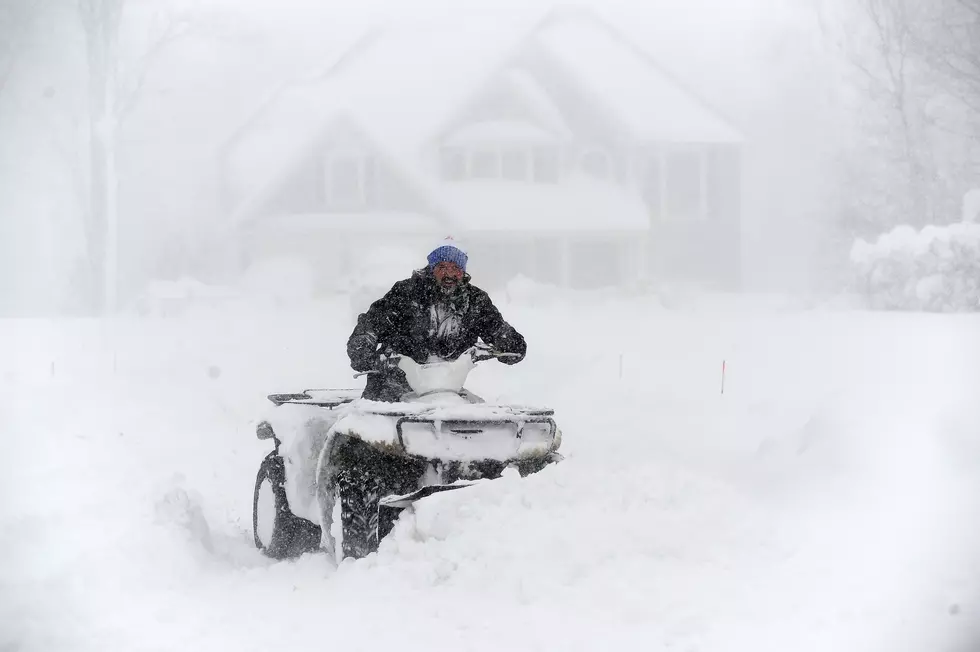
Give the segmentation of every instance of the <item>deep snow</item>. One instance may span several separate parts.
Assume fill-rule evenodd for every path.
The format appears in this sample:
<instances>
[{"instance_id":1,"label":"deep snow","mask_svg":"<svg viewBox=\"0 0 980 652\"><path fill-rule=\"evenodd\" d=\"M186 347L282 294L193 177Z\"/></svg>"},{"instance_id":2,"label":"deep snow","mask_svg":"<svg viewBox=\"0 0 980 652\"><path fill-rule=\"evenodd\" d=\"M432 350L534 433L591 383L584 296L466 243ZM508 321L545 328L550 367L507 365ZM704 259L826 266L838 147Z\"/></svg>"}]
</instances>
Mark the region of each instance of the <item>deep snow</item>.
<instances>
[{"instance_id":1,"label":"deep snow","mask_svg":"<svg viewBox=\"0 0 980 652\"><path fill-rule=\"evenodd\" d=\"M343 351L351 323L346 301L261 309L243 303L170 319L0 322L0 420L6 464L0 487L0 650L474 650L945 650L969 643L980 616L980 405L980 318L968 315L877 314L717 298L662 307L652 300L546 295L496 297L504 313L529 339L529 358L517 367L483 365L471 374L470 388L490 399L553 405L564 433L565 462L524 481L512 477L428 499L403 518L375 556L336 567L321 554L277 564L256 553L251 540L251 498L255 470L270 445L254 438L254 419L266 409L265 394L314 387L356 386ZM727 361L725 392L721 393L721 360Z\"/></svg>"}]
</instances>

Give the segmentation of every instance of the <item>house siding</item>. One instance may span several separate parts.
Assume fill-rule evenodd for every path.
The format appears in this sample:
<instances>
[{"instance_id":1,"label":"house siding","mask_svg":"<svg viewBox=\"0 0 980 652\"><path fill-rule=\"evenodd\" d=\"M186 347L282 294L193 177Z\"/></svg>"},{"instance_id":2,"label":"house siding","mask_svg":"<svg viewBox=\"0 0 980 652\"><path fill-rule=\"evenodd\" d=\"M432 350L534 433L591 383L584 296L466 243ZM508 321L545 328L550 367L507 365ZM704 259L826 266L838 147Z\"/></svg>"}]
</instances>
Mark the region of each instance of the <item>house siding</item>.
<instances>
[{"instance_id":1,"label":"house siding","mask_svg":"<svg viewBox=\"0 0 980 652\"><path fill-rule=\"evenodd\" d=\"M322 213L346 215L382 211L414 212L428 214L431 208L416 194L372 144L349 129L339 128L328 132L311 148L285 180L281 188L257 213L259 217L269 215ZM365 203L356 205L332 205L327 198L327 161L331 154L361 152L369 157L371 170L367 177L369 187Z\"/></svg>"},{"instance_id":2,"label":"house siding","mask_svg":"<svg viewBox=\"0 0 980 652\"><path fill-rule=\"evenodd\" d=\"M706 153L708 164L706 175L707 210L704 219L672 219L658 215L655 207L651 206L651 226L648 269L653 280L668 280L682 278L705 283L726 290L738 289L741 282L741 212L742 202L741 155L738 146L711 145Z\"/></svg>"},{"instance_id":3,"label":"house siding","mask_svg":"<svg viewBox=\"0 0 980 652\"><path fill-rule=\"evenodd\" d=\"M541 120L526 104L525 100L499 76L492 80L489 87L475 97L447 123L446 128L440 131L437 140L441 143L450 135L458 129L475 123L487 121L514 121L533 125L548 130L550 125Z\"/></svg>"},{"instance_id":4,"label":"house siding","mask_svg":"<svg viewBox=\"0 0 980 652\"><path fill-rule=\"evenodd\" d=\"M521 53L520 62L536 76L564 114L578 144L564 153L565 172L577 168L580 153L590 148L601 149L610 155L615 171L615 179L629 191L640 193L649 207L651 223L646 263L635 265L636 269L646 268L646 273L655 281L682 277L732 289L740 283L741 151L740 145L692 144L691 148L705 152L707 167L705 172L706 212L704 219L670 220L660 214L661 189L645 187L641 175L643 157L665 151L666 145L653 145L638 149L626 134L617 129L615 118L599 109L594 99L577 88L576 83L540 49L532 46Z\"/></svg>"},{"instance_id":5,"label":"house siding","mask_svg":"<svg viewBox=\"0 0 980 652\"><path fill-rule=\"evenodd\" d=\"M543 233L460 232L448 225L445 229L462 238L471 251L472 267L479 282L499 287L519 273L546 283L567 284L573 287L630 286L647 277L656 280L693 280L733 289L740 283L741 153L740 145L678 144L682 148L704 154L707 165L701 178L706 181L702 215L678 217L678 213L693 213L690 190L673 215L662 214L664 182L642 169L645 156L660 156L674 145L635 142L614 113L541 46L529 41L507 64L529 74L552 99L572 136L560 148L560 177L583 172L584 154L597 150L610 158L612 182L644 198L648 206L650 232L625 235L597 232L590 234L563 231L556 219L555 230ZM387 212L438 215L438 187L431 201L411 183L412 176L401 167L419 165L420 176L440 179L442 146L447 136L463 126L486 121L515 121L546 128L551 126L525 95L503 75L490 77L479 94L461 103L461 107L419 154L420 159L389 161L357 127L356 117L335 123L313 144L270 199L256 212L258 217L304 214L354 223L365 214ZM287 255L293 251L324 262L322 273L325 282L354 263L367 250L362 238L374 244L385 240L424 249L430 241L428 236L403 234L387 228L356 234L337 231L311 234L293 232L268 239L256 233L252 243L256 250ZM328 158L343 152L362 152L370 156L370 191L363 203L341 207L328 202ZM548 183L554 178L549 164Z\"/></svg>"}]
</instances>

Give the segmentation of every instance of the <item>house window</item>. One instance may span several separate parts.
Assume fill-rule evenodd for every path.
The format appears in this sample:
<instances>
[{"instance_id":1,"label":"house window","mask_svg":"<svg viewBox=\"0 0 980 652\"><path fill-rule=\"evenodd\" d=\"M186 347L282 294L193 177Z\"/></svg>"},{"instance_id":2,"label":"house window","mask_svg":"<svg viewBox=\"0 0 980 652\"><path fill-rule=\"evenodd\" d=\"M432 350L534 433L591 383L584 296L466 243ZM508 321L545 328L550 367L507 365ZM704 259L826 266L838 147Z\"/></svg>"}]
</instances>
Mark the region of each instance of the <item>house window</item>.
<instances>
[{"instance_id":1,"label":"house window","mask_svg":"<svg viewBox=\"0 0 980 652\"><path fill-rule=\"evenodd\" d=\"M530 170L529 157L527 152L520 150L508 150L501 153L501 175L503 179L518 181L525 181L530 179Z\"/></svg>"},{"instance_id":2,"label":"house window","mask_svg":"<svg viewBox=\"0 0 980 652\"><path fill-rule=\"evenodd\" d=\"M500 177L500 160L499 153L494 150L478 150L471 153L469 164L469 178L474 179L495 179Z\"/></svg>"},{"instance_id":3,"label":"house window","mask_svg":"<svg viewBox=\"0 0 980 652\"><path fill-rule=\"evenodd\" d=\"M588 150L583 152L580 158L580 166L583 171L592 176L599 179L606 180L612 178L612 165L610 157L604 152L597 150Z\"/></svg>"},{"instance_id":4,"label":"house window","mask_svg":"<svg viewBox=\"0 0 980 652\"><path fill-rule=\"evenodd\" d=\"M560 155L557 148L536 148L533 152L533 181L540 183L557 183L560 179Z\"/></svg>"},{"instance_id":5,"label":"house window","mask_svg":"<svg viewBox=\"0 0 980 652\"><path fill-rule=\"evenodd\" d=\"M703 151L688 151L680 150L666 153L666 188L665 207L666 216L672 218L702 218L705 214L705 164Z\"/></svg>"},{"instance_id":6,"label":"house window","mask_svg":"<svg viewBox=\"0 0 980 652\"><path fill-rule=\"evenodd\" d=\"M558 149L545 147L531 149L516 146L500 148L483 148L468 150L457 148L443 148L440 153L440 174L442 179L448 181L460 181L468 179L500 179L511 181L546 183L558 183L560 175L560 155Z\"/></svg>"},{"instance_id":7,"label":"house window","mask_svg":"<svg viewBox=\"0 0 980 652\"><path fill-rule=\"evenodd\" d=\"M350 207L362 207L367 204L373 185L375 169L373 159L358 153L329 154L326 163L326 198L328 206L345 208Z\"/></svg>"}]
</instances>

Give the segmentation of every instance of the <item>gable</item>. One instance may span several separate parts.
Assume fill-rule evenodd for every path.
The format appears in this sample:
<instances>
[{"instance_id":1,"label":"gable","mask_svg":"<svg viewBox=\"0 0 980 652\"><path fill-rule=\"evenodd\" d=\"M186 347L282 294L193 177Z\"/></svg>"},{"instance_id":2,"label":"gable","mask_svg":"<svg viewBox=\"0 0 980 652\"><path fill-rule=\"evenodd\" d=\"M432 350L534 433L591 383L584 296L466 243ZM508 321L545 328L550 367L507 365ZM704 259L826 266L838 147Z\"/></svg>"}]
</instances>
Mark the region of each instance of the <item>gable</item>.
<instances>
[{"instance_id":1,"label":"gable","mask_svg":"<svg viewBox=\"0 0 980 652\"><path fill-rule=\"evenodd\" d=\"M554 142L567 140L571 137L571 133L563 115L550 95L528 69L510 66L493 75L489 82L464 104L446 124L437 138L440 144L464 145L469 138L493 137L492 131L496 131L502 138L527 138L533 141L545 140ZM486 128L490 125L498 125L496 130Z\"/></svg>"},{"instance_id":2,"label":"gable","mask_svg":"<svg viewBox=\"0 0 980 652\"><path fill-rule=\"evenodd\" d=\"M598 20L577 19L555 22L542 28L535 36L536 43L556 64L561 66L636 138L645 141L689 143L741 143L741 135L695 96L613 29Z\"/></svg>"},{"instance_id":3,"label":"gable","mask_svg":"<svg viewBox=\"0 0 980 652\"><path fill-rule=\"evenodd\" d=\"M303 214L324 216L337 215L347 216L372 212L408 212L441 216L445 213L427 199L427 193L418 188L404 173L402 167L350 121L343 120L334 122L304 150L266 191L252 200L247 217L251 220L274 216Z\"/></svg>"},{"instance_id":4,"label":"gable","mask_svg":"<svg viewBox=\"0 0 980 652\"><path fill-rule=\"evenodd\" d=\"M646 142L739 142L736 131L592 13L567 15L553 12L529 22L504 23L473 16L448 24L406 29L387 29L366 40L330 72L281 93L270 110L245 163L262 171L241 185L233 203L235 215L252 215L280 210L305 211L323 204L316 184L322 184L326 171L318 157L326 150L333 152L334 122L346 124L373 155L386 162L363 174L392 178L393 195L401 198L399 208L423 206L449 219L460 220L442 183L438 145L446 138L548 137L610 152L620 168L626 165L625 151Z\"/></svg>"}]
</instances>

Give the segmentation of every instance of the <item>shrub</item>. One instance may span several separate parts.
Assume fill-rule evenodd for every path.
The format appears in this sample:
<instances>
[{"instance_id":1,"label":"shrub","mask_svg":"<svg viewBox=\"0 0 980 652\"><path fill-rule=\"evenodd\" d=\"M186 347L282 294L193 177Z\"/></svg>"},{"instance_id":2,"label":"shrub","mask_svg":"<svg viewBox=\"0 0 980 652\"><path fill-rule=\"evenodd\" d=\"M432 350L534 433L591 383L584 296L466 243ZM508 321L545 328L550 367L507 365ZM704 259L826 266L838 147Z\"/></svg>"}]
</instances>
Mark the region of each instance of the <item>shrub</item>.
<instances>
[{"instance_id":1,"label":"shrub","mask_svg":"<svg viewBox=\"0 0 980 652\"><path fill-rule=\"evenodd\" d=\"M919 231L907 226L898 227L882 235L873 244L860 239L855 242L849 254L858 289L864 292L872 309L944 312L980 311L980 224L959 223L943 227L928 226Z\"/></svg>"}]
</instances>

